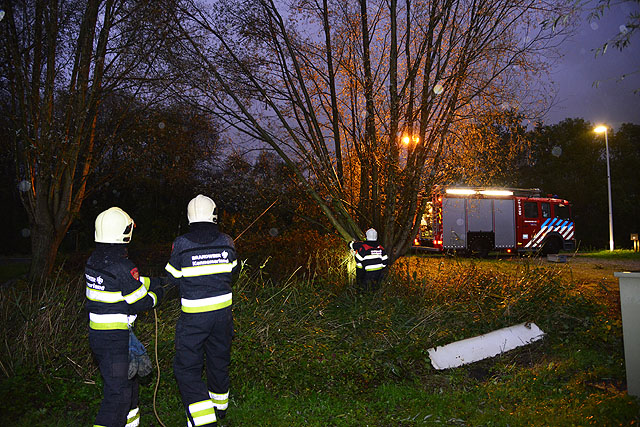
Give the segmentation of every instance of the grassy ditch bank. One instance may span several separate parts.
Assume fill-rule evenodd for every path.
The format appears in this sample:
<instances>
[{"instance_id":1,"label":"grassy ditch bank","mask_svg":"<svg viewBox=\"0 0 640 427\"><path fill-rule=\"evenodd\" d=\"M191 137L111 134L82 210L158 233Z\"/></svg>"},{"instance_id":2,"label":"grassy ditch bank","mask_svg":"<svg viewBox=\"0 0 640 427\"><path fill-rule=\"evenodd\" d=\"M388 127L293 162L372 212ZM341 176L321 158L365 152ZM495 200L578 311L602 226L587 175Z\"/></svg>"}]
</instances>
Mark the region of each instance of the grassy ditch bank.
<instances>
[{"instance_id":1,"label":"grassy ditch bank","mask_svg":"<svg viewBox=\"0 0 640 427\"><path fill-rule=\"evenodd\" d=\"M264 274L264 269L245 266L234 288L235 338L232 353L231 403L224 426L358 426L483 425L489 426L548 425L634 425L640 421L640 403L626 394L620 313L612 289L576 278L557 266L535 261L477 261L440 257L409 257L399 260L379 293L363 296L354 294L344 271L337 269L310 274L302 268L277 281ZM0 292L0 320L4 326L0 336L0 424L14 426L56 426L91 425L100 401L101 379L90 354L86 337L86 314L82 308L84 285L79 278L60 275L47 282L37 291L23 283ZM540 341L494 358L453 369L438 371L431 366L427 349L522 322L535 322L547 335ZM184 425L185 419L172 371L173 333L179 310L177 298L165 301L157 312L157 347L161 379L155 404L160 417L167 427ZM141 388L142 425L158 425L153 412L155 371ZM154 359L156 324L153 312L139 317L136 332Z\"/></svg>"}]
</instances>

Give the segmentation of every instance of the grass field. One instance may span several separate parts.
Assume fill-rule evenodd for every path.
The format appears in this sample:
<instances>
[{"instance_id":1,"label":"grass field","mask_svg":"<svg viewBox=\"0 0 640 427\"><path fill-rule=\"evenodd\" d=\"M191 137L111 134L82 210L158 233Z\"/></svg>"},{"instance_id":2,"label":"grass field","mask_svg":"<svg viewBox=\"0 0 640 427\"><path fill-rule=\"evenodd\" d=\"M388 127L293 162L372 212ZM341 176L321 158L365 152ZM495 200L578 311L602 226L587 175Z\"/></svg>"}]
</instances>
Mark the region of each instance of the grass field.
<instances>
[{"instance_id":1,"label":"grass field","mask_svg":"<svg viewBox=\"0 0 640 427\"><path fill-rule=\"evenodd\" d=\"M616 282L609 272L630 265L623 257L587 263L571 260L563 265L523 258L476 260L414 255L399 260L381 290L371 295L355 295L343 266L312 272L302 269L277 281L264 274L264 269L245 267L234 288L235 336L232 353L230 412L221 426L420 426L424 425L525 426L637 425L640 419L640 402L626 394L621 324ZM37 293L25 283L1 292L0 319L3 325L0 373L0 424L12 426L60 426L91 425L101 399L101 380L88 348L82 300L83 282L60 274ZM483 361L439 372L431 366L427 349L522 322L535 322L547 335L541 341ZM158 308L158 357L161 375L156 404L159 416L167 427L186 425L172 370L173 334L180 303L173 298ZM142 426L159 425L153 413L154 389L157 377L155 371L141 388ZM152 312L139 317L136 332L154 359L155 320Z\"/></svg>"},{"instance_id":2,"label":"grass field","mask_svg":"<svg viewBox=\"0 0 640 427\"><path fill-rule=\"evenodd\" d=\"M629 250L618 249L613 251L605 250L589 252L583 252L578 255L582 256L599 259L622 260L631 260L640 261L640 253Z\"/></svg>"}]
</instances>

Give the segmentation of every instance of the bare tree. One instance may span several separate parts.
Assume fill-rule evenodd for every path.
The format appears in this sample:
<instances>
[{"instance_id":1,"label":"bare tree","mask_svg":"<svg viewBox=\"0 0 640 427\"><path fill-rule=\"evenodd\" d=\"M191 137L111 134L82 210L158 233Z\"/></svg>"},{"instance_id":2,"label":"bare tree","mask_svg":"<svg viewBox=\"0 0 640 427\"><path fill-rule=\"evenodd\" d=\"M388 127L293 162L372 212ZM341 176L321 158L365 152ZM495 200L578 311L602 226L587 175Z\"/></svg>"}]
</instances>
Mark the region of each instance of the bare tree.
<instances>
[{"instance_id":1,"label":"bare tree","mask_svg":"<svg viewBox=\"0 0 640 427\"><path fill-rule=\"evenodd\" d=\"M0 52L5 64L2 70L2 108L10 118L13 145L9 151L14 153L21 197L31 225L32 257L30 279L36 280L51 272L59 246L86 196L88 179L106 147L115 145L122 135L117 124L102 138L96 138L96 128L102 101L107 94L116 92L127 93L130 100L150 99L147 82L160 76L154 65L163 53L162 46L167 39L166 9L172 7L168 1L87 0L18 0L3 2L4 18L0 23L0 33L4 42ZM122 115L128 114L127 108L121 107ZM152 101L159 102L156 94Z\"/></svg>"},{"instance_id":2,"label":"bare tree","mask_svg":"<svg viewBox=\"0 0 640 427\"><path fill-rule=\"evenodd\" d=\"M522 108L524 101L515 102L529 87L528 82L544 70L545 63L541 54L552 45L559 32L543 27L540 23L558 7L554 3L529 0L401 0L295 0L287 9L271 0L251 0L230 3L220 0L212 11L192 3L192 8L183 12L190 19L182 24L186 34L195 34L183 50L199 66L205 79L185 81L189 93L234 128L271 146L296 173L336 230L346 240L362 237L364 227L376 226L393 260L406 251L419 226L419 195L435 176L444 148L458 143L459 130L478 115L488 110ZM311 174L306 173L297 165L302 164ZM221 90L207 91L213 86Z\"/></svg>"}]
</instances>

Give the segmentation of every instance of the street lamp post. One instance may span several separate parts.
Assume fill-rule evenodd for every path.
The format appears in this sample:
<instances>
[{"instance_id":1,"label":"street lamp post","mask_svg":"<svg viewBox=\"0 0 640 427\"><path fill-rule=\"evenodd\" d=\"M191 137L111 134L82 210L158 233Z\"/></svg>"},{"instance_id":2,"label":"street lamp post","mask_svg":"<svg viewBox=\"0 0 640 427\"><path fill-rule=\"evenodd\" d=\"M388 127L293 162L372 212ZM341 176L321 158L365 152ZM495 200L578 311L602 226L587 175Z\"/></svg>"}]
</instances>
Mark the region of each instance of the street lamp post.
<instances>
[{"instance_id":1,"label":"street lamp post","mask_svg":"<svg viewBox=\"0 0 640 427\"><path fill-rule=\"evenodd\" d=\"M603 125L594 128L595 132L600 133L604 133L605 137L606 154L607 170L608 194L609 221L609 243L610 251L614 250L613 224L612 205L611 187L610 168L609 158L608 137L608 128Z\"/></svg>"}]
</instances>

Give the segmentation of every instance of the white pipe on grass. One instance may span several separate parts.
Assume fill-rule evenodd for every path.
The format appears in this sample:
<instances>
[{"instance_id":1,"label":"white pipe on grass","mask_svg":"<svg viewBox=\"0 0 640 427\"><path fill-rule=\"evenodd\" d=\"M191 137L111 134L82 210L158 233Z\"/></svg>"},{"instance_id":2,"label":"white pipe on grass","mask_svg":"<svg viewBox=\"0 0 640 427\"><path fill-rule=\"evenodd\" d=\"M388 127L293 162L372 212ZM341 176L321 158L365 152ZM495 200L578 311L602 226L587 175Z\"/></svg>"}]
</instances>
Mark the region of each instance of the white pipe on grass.
<instances>
[{"instance_id":1,"label":"white pipe on grass","mask_svg":"<svg viewBox=\"0 0 640 427\"><path fill-rule=\"evenodd\" d=\"M533 323L524 323L517 325L493 331L485 334L429 349L428 352L433 367L438 370L456 367L482 360L531 343L538 340L542 339L545 334Z\"/></svg>"}]
</instances>

